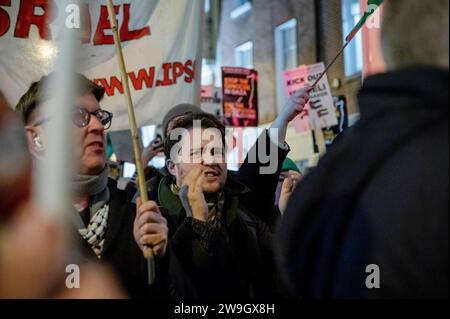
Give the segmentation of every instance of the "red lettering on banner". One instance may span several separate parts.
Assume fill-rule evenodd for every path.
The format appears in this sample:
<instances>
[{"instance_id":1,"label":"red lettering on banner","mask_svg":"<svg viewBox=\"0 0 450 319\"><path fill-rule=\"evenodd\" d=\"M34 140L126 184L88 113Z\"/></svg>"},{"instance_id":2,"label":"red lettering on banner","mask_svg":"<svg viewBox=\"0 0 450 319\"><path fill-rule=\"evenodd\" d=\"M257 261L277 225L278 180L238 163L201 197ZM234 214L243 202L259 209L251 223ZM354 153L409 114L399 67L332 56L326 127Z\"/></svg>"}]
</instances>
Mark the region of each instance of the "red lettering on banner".
<instances>
[{"instance_id":1,"label":"red lettering on banner","mask_svg":"<svg viewBox=\"0 0 450 319\"><path fill-rule=\"evenodd\" d=\"M123 95L124 91L123 86L121 82L116 76L112 76L109 83L106 79L95 79L94 82L104 87L105 88L105 92L108 96L112 96L115 95L115 90L117 89L121 95L122 93Z\"/></svg>"},{"instance_id":2,"label":"red lettering on banner","mask_svg":"<svg viewBox=\"0 0 450 319\"><path fill-rule=\"evenodd\" d=\"M134 30L129 30L130 16L130 4L123 4L123 20L122 24L120 28L120 38L122 42L139 39L143 37L148 36L151 34L149 25L140 29ZM113 35L106 35L105 32L107 30L112 30L111 24L109 18L107 6L100 6L100 16L96 32L94 38L94 45L110 45L114 44ZM120 6L114 6L114 10L117 16L120 11Z\"/></svg>"},{"instance_id":3,"label":"red lettering on banner","mask_svg":"<svg viewBox=\"0 0 450 319\"><path fill-rule=\"evenodd\" d=\"M172 64L170 63L164 63L162 67L164 71L164 80L161 82L160 83L161 86L168 86L172 85L173 82L172 81L170 78L170 71L172 67Z\"/></svg>"},{"instance_id":4,"label":"red lettering on banner","mask_svg":"<svg viewBox=\"0 0 450 319\"><path fill-rule=\"evenodd\" d=\"M4 35L9 30L10 26L10 18L8 12L3 9L0 7L0 36ZM11 5L11 0L0 0L0 6L4 6L10 7Z\"/></svg>"},{"instance_id":5,"label":"red lettering on banner","mask_svg":"<svg viewBox=\"0 0 450 319\"><path fill-rule=\"evenodd\" d=\"M185 64L184 69L186 75L185 79L184 79L186 83L192 83L195 77L195 64L192 60L188 60Z\"/></svg>"},{"instance_id":6,"label":"red lettering on banner","mask_svg":"<svg viewBox=\"0 0 450 319\"><path fill-rule=\"evenodd\" d=\"M184 75L184 66L183 64L179 62L175 62L173 65L172 70L173 83L176 84L178 79Z\"/></svg>"},{"instance_id":7,"label":"red lettering on banner","mask_svg":"<svg viewBox=\"0 0 450 319\"><path fill-rule=\"evenodd\" d=\"M129 30L130 12L130 4L124 4L123 13L123 22L121 27L120 32L121 41L126 41L139 39L145 36L149 36L151 34L149 26L136 30Z\"/></svg>"},{"instance_id":8,"label":"red lettering on banner","mask_svg":"<svg viewBox=\"0 0 450 319\"><path fill-rule=\"evenodd\" d=\"M155 75L155 67L150 67L148 73L146 69L143 69L139 70L137 75L133 72L128 73L129 76L135 90L142 90L144 82L145 82L146 89L147 88L152 88L153 86Z\"/></svg>"},{"instance_id":9,"label":"red lettering on banner","mask_svg":"<svg viewBox=\"0 0 450 319\"><path fill-rule=\"evenodd\" d=\"M50 8L54 8L53 0L21 0L20 5L14 36L17 38L28 38L31 26L34 25L38 28L40 39L51 40L52 38L51 32L49 24L53 21L48 17L53 16ZM42 15L35 15L35 8L40 7L44 12Z\"/></svg>"},{"instance_id":10,"label":"red lettering on banner","mask_svg":"<svg viewBox=\"0 0 450 319\"><path fill-rule=\"evenodd\" d=\"M29 38L30 29L33 24L38 30L40 39L48 40L52 40L52 37L50 25L58 15L53 12L56 7L53 0L20 0L16 23L13 35L17 38ZM102 45L113 45L114 41L108 13L107 6L100 6L100 13L94 36L92 37L92 23L89 9L92 4L85 3L80 6L82 24L82 43L90 43L92 39L93 46ZM136 40L151 35L151 30L149 25L134 30L130 30L130 26L132 18L131 4L115 5L114 10L117 16L120 12L121 5L123 8L123 20L120 29L120 37L122 42ZM0 37L6 34L11 28L11 17L8 12L1 7L11 7L12 0L0 0ZM36 13L37 8L41 9L42 13ZM104 34L109 30L110 34Z\"/></svg>"},{"instance_id":11,"label":"red lettering on banner","mask_svg":"<svg viewBox=\"0 0 450 319\"><path fill-rule=\"evenodd\" d=\"M107 6L101 6L100 9L100 16L96 32L94 37L93 44L96 45L110 45L114 44L114 39L112 34L110 35L105 35L105 30L112 30L111 23L110 24L108 13ZM114 6L114 9L116 16L119 12L120 6Z\"/></svg>"},{"instance_id":12,"label":"red lettering on banner","mask_svg":"<svg viewBox=\"0 0 450 319\"><path fill-rule=\"evenodd\" d=\"M185 73L185 80L188 79L187 83L192 83L194 78L195 64L192 60L189 60L184 64L180 62L166 63L162 65L163 70L167 73L163 81L157 80L155 82L156 73L156 69L154 66L147 68L143 68L133 72L129 72L128 75L132 85L135 91L140 91L144 89L151 89L155 87L176 85L175 79L180 79ZM108 79L104 78L95 79L94 82L104 87L107 96L115 96L117 91L121 94L124 94L123 83L115 76L113 76Z\"/></svg>"}]
</instances>

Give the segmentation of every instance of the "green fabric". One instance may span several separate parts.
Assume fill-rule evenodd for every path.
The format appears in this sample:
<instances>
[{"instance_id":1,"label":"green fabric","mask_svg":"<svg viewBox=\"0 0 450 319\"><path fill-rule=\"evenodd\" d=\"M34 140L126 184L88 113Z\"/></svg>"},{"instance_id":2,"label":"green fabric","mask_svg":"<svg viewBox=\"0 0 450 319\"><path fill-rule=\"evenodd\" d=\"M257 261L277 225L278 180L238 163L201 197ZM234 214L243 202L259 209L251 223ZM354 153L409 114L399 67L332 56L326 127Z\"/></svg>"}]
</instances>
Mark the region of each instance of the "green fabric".
<instances>
[{"instance_id":1,"label":"green fabric","mask_svg":"<svg viewBox=\"0 0 450 319\"><path fill-rule=\"evenodd\" d=\"M368 0L368 4L367 7L373 6L377 6L378 7L374 10L370 12L365 12L364 16L362 18L357 25L356 28L361 28L367 20L378 8L384 1L385 0Z\"/></svg>"},{"instance_id":2,"label":"green fabric","mask_svg":"<svg viewBox=\"0 0 450 319\"><path fill-rule=\"evenodd\" d=\"M295 171L299 173L301 173L298 167L295 163L294 161L287 157L283 163L282 170L280 171Z\"/></svg>"},{"instance_id":3,"label":"green fabric","mask_svg":"<svg viewBox=\"0 0 450 319\"><path fill-rule=\"evenodd\" d=\"M369 12L365 12L362 18L361 19L349 35L347 36L346 41L348 42L352 40L357 33L363 26L366 22L369 17L379 8L384 1L385 0L368 0L368 2L367 7L371 6L375 6L377 7L376 9Z\"/></svg>"},{"instance_id":4,"label":"green fabric","mask_svg":"<svg viewBox=\"0 0 450 319\"><path fill-rule=\"evenodd\" d=\"M107 134L107 159L108 159L112 156L114 152L112 143L111 139L110 134Z\"/></svg>"}]
</instances>

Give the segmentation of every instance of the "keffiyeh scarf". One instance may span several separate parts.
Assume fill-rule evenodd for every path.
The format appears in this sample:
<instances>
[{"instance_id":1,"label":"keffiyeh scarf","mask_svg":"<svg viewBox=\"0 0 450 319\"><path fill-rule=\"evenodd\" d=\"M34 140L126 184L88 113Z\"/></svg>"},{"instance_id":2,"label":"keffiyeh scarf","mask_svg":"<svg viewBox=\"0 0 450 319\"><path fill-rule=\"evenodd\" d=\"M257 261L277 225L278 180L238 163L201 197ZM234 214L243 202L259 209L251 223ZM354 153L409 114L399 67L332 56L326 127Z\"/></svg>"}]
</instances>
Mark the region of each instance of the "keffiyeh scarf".
<instances>
[{"instance_id":1,"label":"keffiyeh scarf","mask_svg":"<svg viewBox=\"0 0 450 319\"><path fill-rule=\"evenodd\" d=\"M83 238L87 241L99 259L101 258L104 244L108 221L109 207L109 190L107 186L108 180L108 168L106 167L98 176L88 176L78 175L75 184L75 190L80 193L83 192L89 194L89 210L91 218L87 228L83 222L78 223L78 231ZM81 218L78 214L78 218L81 222Z\"/></svg>"}]
</instances>

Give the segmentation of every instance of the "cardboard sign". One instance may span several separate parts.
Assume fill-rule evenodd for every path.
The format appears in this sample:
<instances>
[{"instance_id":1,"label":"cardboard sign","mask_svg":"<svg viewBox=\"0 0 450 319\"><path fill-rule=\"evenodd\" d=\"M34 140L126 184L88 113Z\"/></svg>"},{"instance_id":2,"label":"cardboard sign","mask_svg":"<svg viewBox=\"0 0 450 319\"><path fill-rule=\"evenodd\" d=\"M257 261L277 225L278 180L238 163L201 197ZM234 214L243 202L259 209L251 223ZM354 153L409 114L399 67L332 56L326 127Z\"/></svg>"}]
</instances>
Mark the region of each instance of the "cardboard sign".
<instances>
[{"instance_id":1,"label":"cardboard sign","mask_svg":"<svg viewBox=\"0 0 450 319\"><path fill-rule=\"evenodd\" d=\"M317 85L311 94L311 99L303 111L294 121L297 131L300 132L333 126L338 124L334 110L334 105L327 76L326 74ZM319 77L325 69L324 63L319 63L317 64L300 66L296 69L284 72L283 74L285 82L286 95L290 96L298 90L314 83Z\"/></svg>"},{"instance_id":2,"label":"cardboard sign","mask_svg":"<svg viewBox=\"0 0 450 319\"><path fill-rule=\"evenodd\" d=\"M223 91L223 110L225 122L227 126L238 127L247 127L252 126L254 127L258 125L258 98L257 89L258 75L257 71L245 68L223 67L222 69Z\"/></svg>"}]
</instances>

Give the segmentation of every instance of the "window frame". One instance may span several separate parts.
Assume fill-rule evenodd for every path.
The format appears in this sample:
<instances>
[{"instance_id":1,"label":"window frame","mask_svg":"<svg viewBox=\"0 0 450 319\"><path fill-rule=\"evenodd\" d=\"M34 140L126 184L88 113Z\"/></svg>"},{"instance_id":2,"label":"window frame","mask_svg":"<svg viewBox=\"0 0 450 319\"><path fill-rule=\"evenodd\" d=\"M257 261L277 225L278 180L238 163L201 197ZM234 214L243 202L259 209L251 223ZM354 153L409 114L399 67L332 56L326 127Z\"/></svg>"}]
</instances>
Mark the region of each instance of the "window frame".
<instances>
[{"instance_id":1,"label":"window frame","mask_svg":"<svg viewBox=\"0 0 450 319\"><path fill-rule=\"evenodd\" d=\"M344 52L343 58L344 60L344 74L347 79L356 77L361 75L364 67L363 46L362 34L363 33L359 32L348 46ZM341 8L342 18L342 22L343 44L345 44L345 39L352 30L362 16L363 13L361 3L359 0L342 0ZM358 1L359 7L359 16L352 15L352 5L357 3Z\"/></svg>"},{"instance_id":2,"label":"window frame","mask_svg":"<svg viewBox=\"0 0 450 319\"><path fill-rule=\"evenodd\" d=\"M252 69L254 68L254 45L253 41L247 41L243 43L234 48L234 58L235 66L240 67L242 67ZM240 53L245 52L249 52L247 51L251 51L251 64L244 64L243 61L239 61L237 57L241 57Z\"/></svg>"},{"instance_id":3,"label":"window frame","mask_svg":"<svg viewBox=\"0 0 450 319\"><path fill-rule=\"evenodd\" d=\"M284 59L285 48L285 44L283 40L283 32L289 29L294 29L295 49L295 53L296 63L295 67L297 67L299 63L298 50L298 21L296 18L292 18L283 23L276 27L274 31L275 41L275 60L277 91L277 98L278 110L282 110L287 100L285 92L284 83L283 72L287 70L284 67L286 61Z\"/></svg>"}]
</instances>

